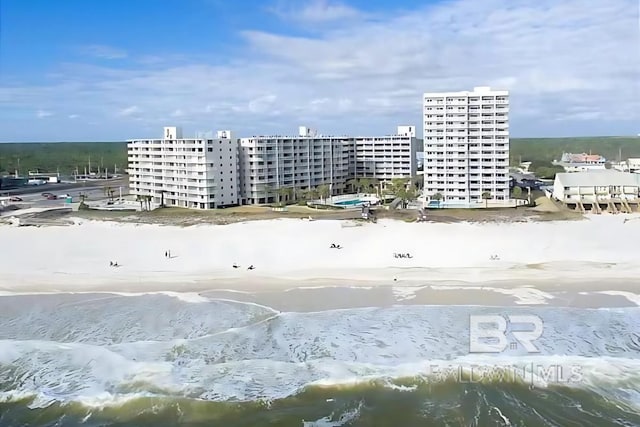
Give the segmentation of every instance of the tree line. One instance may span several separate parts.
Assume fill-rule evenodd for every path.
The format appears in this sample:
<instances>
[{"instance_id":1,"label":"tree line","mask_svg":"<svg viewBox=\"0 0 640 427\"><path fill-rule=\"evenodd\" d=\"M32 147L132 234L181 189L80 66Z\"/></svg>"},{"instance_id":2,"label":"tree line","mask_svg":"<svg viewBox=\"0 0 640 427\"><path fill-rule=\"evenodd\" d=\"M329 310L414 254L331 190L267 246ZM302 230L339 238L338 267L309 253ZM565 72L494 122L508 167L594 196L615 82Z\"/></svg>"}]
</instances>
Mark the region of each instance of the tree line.
<instances>
[{"instance_id":1,"label":"tree line","mask_svg":"<svg viewBox=\"0 0 640 427\"><path fill-rule=\"evenodd\" d=\"M16 169L24 176L28 170L38 170L42 172L59 172L63 175L72 175L77 168L81 174L91 161L93 171L99 166L112 170L115 164L123 171L127 168L127 153L126 142L61 142L57 143L0 143L0 175L13 174ZM551 162L560 158L563 152L600 154L609 160L617 160L619 154L625 159L631 157L640 157L640 137L573 137L571 138L511 138L510 143L510 159L512 165L518 165L521 161L543 162L543 167L551 167Z\"/></svg>"},{"instance_id":2,"label":"tree line","mask_svg":"<svg viewBox=\"0 0 640 427\"><path fill-rule=\"evenodd\" d=\"M107 168L111 173L116 165L121 173L127 169L127 151L126 142L61 142L59 143L0 143L0 175L14 174L17 169L22 177L29 171L35 171L53 173L58 172L62 175L70 177L76 170L82 175L91 162L91 168L95 173L99 167Z\"/></svg>"}]
</instances>

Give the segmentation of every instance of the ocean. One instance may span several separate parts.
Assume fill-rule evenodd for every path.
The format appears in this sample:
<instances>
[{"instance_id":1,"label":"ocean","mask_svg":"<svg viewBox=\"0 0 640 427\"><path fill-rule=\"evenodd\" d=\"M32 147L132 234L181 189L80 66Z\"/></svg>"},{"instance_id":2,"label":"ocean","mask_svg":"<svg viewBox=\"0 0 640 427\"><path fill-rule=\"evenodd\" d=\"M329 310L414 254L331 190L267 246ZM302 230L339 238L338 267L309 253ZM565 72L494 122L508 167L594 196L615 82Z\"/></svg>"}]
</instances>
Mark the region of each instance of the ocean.
<instances>
[{"instance_id":1,"label":"ocean","mask_svg":"<svg viewBox=\"0 0 640 427\"><path fill-rule=\"evenodd\" d=\"M640 307L605 308L448 306L405 304L318 311L280 311L265 305L209 295L153 294L68 294L0 295L0 426L315 426L640 426ZM471 352L471 316L510 316L504 349L498 352ZM532 350L518 332L530 330L518 324L516 316L539 317L543 329Z\"/></svg>"}]
</instances>

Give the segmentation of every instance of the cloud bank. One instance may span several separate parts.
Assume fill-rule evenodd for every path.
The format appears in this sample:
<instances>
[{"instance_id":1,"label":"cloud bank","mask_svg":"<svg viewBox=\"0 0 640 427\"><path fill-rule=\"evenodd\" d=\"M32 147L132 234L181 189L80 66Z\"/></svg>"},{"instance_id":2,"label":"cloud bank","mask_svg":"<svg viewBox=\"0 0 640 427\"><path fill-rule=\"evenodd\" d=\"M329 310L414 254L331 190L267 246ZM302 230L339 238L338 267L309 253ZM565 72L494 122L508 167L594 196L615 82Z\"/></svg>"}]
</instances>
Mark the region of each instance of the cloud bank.
<instances>
[{"instance_id":1,"label":"cloud bank","mask_svg":"<svg viewBox=\"0 0 640 427\"><path fill-rule=\"evenodd\" d=\"M54 139L74 138L86 135L99 140L154 136L164 124L180 124L188 131L233 129L244 137L258 133L293 134L299 125L308 125L327 133L389 134L397 124L412 124L421 127L421 94L426 91L463 90L486 85L511 91L511 131L513 136L637 134L640 120L640 42L637 0L590 0L587 8L583 0L457 0L406 11L389 11L385 17L356 9L344 3L314 1L301 8L278 4L267 13L283 22L314 23L312 31L295 35L247 29L240 31L243 43L229 63L216 63L213 55L168 62L129 57L129 66L78 64L59 64L52 84L0 86L0 107L14 110L11 120L0 119L7 140ZM16 116L20 111L30 111L29 121L36 109L48 113L46 122L33 137ZM61 129L59 122L74 115L73 126Z\"/></svg>"}]
</instances>

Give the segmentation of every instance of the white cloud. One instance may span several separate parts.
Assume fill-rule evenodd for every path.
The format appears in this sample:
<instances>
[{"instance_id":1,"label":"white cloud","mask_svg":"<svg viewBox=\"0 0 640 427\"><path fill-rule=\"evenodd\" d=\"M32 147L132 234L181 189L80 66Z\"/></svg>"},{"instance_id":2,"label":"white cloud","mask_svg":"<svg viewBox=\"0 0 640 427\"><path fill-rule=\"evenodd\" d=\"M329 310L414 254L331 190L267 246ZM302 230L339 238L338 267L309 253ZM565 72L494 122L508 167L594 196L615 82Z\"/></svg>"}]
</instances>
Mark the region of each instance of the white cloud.
<instances>
[{"instance_id":1,"label":"white cloud","mask_svg":"<svg viewBox=\"0 0 640 427\"><path fill-rule=\"evenodd\" d=\"M75 119L79 117L79 115L75 114L72 114L68 115L68 118L71 119Z\"/></svg>"},{"instance_id":2,"label":"white cloud","mask_svg":"<svg viewBox=\"0 0 640 427\"><path fill-rule=\"evenodd\" d=\"M281 1L272 11L281 18L299 23L309 23L316 24L348 20L356 18L360 18L365 15L360 11L343 3L328 1L330 0L312 0L301 2L305 4L300 8L300 1L290 2L292 1Z\"/></svg>"},{"instance_id":3,"label":"white cloud","mask_svg":"<svg viewBox=\"0 0 640 427\"><path fill-rule=\"evenodd\" d=\"M299 124L307 124L325 133L391 133L399 123L421 125L420 95L425 91L460 90L487 85L511 90L512 134L519 136L561 134L582 135L608 128L610 134L636 134L640 113L640 65L637 3L632 0L591 0L587 9L582 0L457 0L406 12L389 12L387 21L364 19L358 24L327 28L308 37L292 36L256 31L243 32L247 46L235 49L236 55L227 62L210 63L184 58L178 63L146 64L126 69L71 64L57 69L56 85L0 87L1 104L32 111L40 105L52 105L64 98L64 107L98 121L117 138L140 136L142 127L158 128L178 117L181 123L193 122L194 129L233 128L239 135L293 133ZM16 136L23 130L16 126Z\"/></svg>"},{"instance_id":4,"label":"white cloud","mask_svg":"<svg viewBox=\"0 0 640 427\"><path fill-rule=\"evenodd\" d=\"M138 106L134 105L133 105L120 110L117 112L117 116L126 117L130 117L139 116L142 111Z\"/></svg>"},{"instance_id":5,"label":"white cloud","mask_svg":"<svg viewBox=\"0 0 640 427\"><path fill-rule=\"evenodd\" d=\"M106 45L92 44L94 45L90 45L82 46L78 49L80 53L84 55L102 59L122 59L127 57L127 52L121 49Z\"/></svg>"},{"instance_id":6,"label":"white cloud","mask_svg":"<svg viewBox=\"0 0 640 427\"><path fill-rule=\"evenodd\" d=\"M53 113L49 111L43 110L39 110L36 112L36 116L41 119L42 118L50 117L53 116Z\"/></svg>"}]
</instances>

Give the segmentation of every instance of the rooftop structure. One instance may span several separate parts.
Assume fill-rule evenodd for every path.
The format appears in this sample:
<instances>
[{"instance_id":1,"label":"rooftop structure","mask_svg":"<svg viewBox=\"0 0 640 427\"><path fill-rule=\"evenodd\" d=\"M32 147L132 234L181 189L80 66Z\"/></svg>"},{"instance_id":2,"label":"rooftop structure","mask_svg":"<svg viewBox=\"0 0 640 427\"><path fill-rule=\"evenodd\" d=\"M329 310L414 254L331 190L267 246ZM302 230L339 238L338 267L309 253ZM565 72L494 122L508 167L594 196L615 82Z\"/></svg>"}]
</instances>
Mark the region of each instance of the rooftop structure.
<instances>
[{"instance_id":1,"label":"rooftop structure","mask_svg":"<svg viewBox=\"0 0 640 427\"><path fill-rule=\"evenodd\" d=\"M563 153L560 161L554 161L553 164L564 167L565 172L581 172L606 169L605 165L606 163L606 159L600 155L594 154L578 153L580 154L568 153Z\"/></svg>"},{"instance_id":2,"label":"rooftop structure","mask_svg":"<svg viewBox=\"0 0 640 427\"><path fill-rule=\"evenodd\" d=\"M561 158L561 162L570 163L598 164L602 164L606 163L606 159L603 156L596 154L578 153L580 154L568 153L563 153Z\"/></svg>"}]
</instances>

